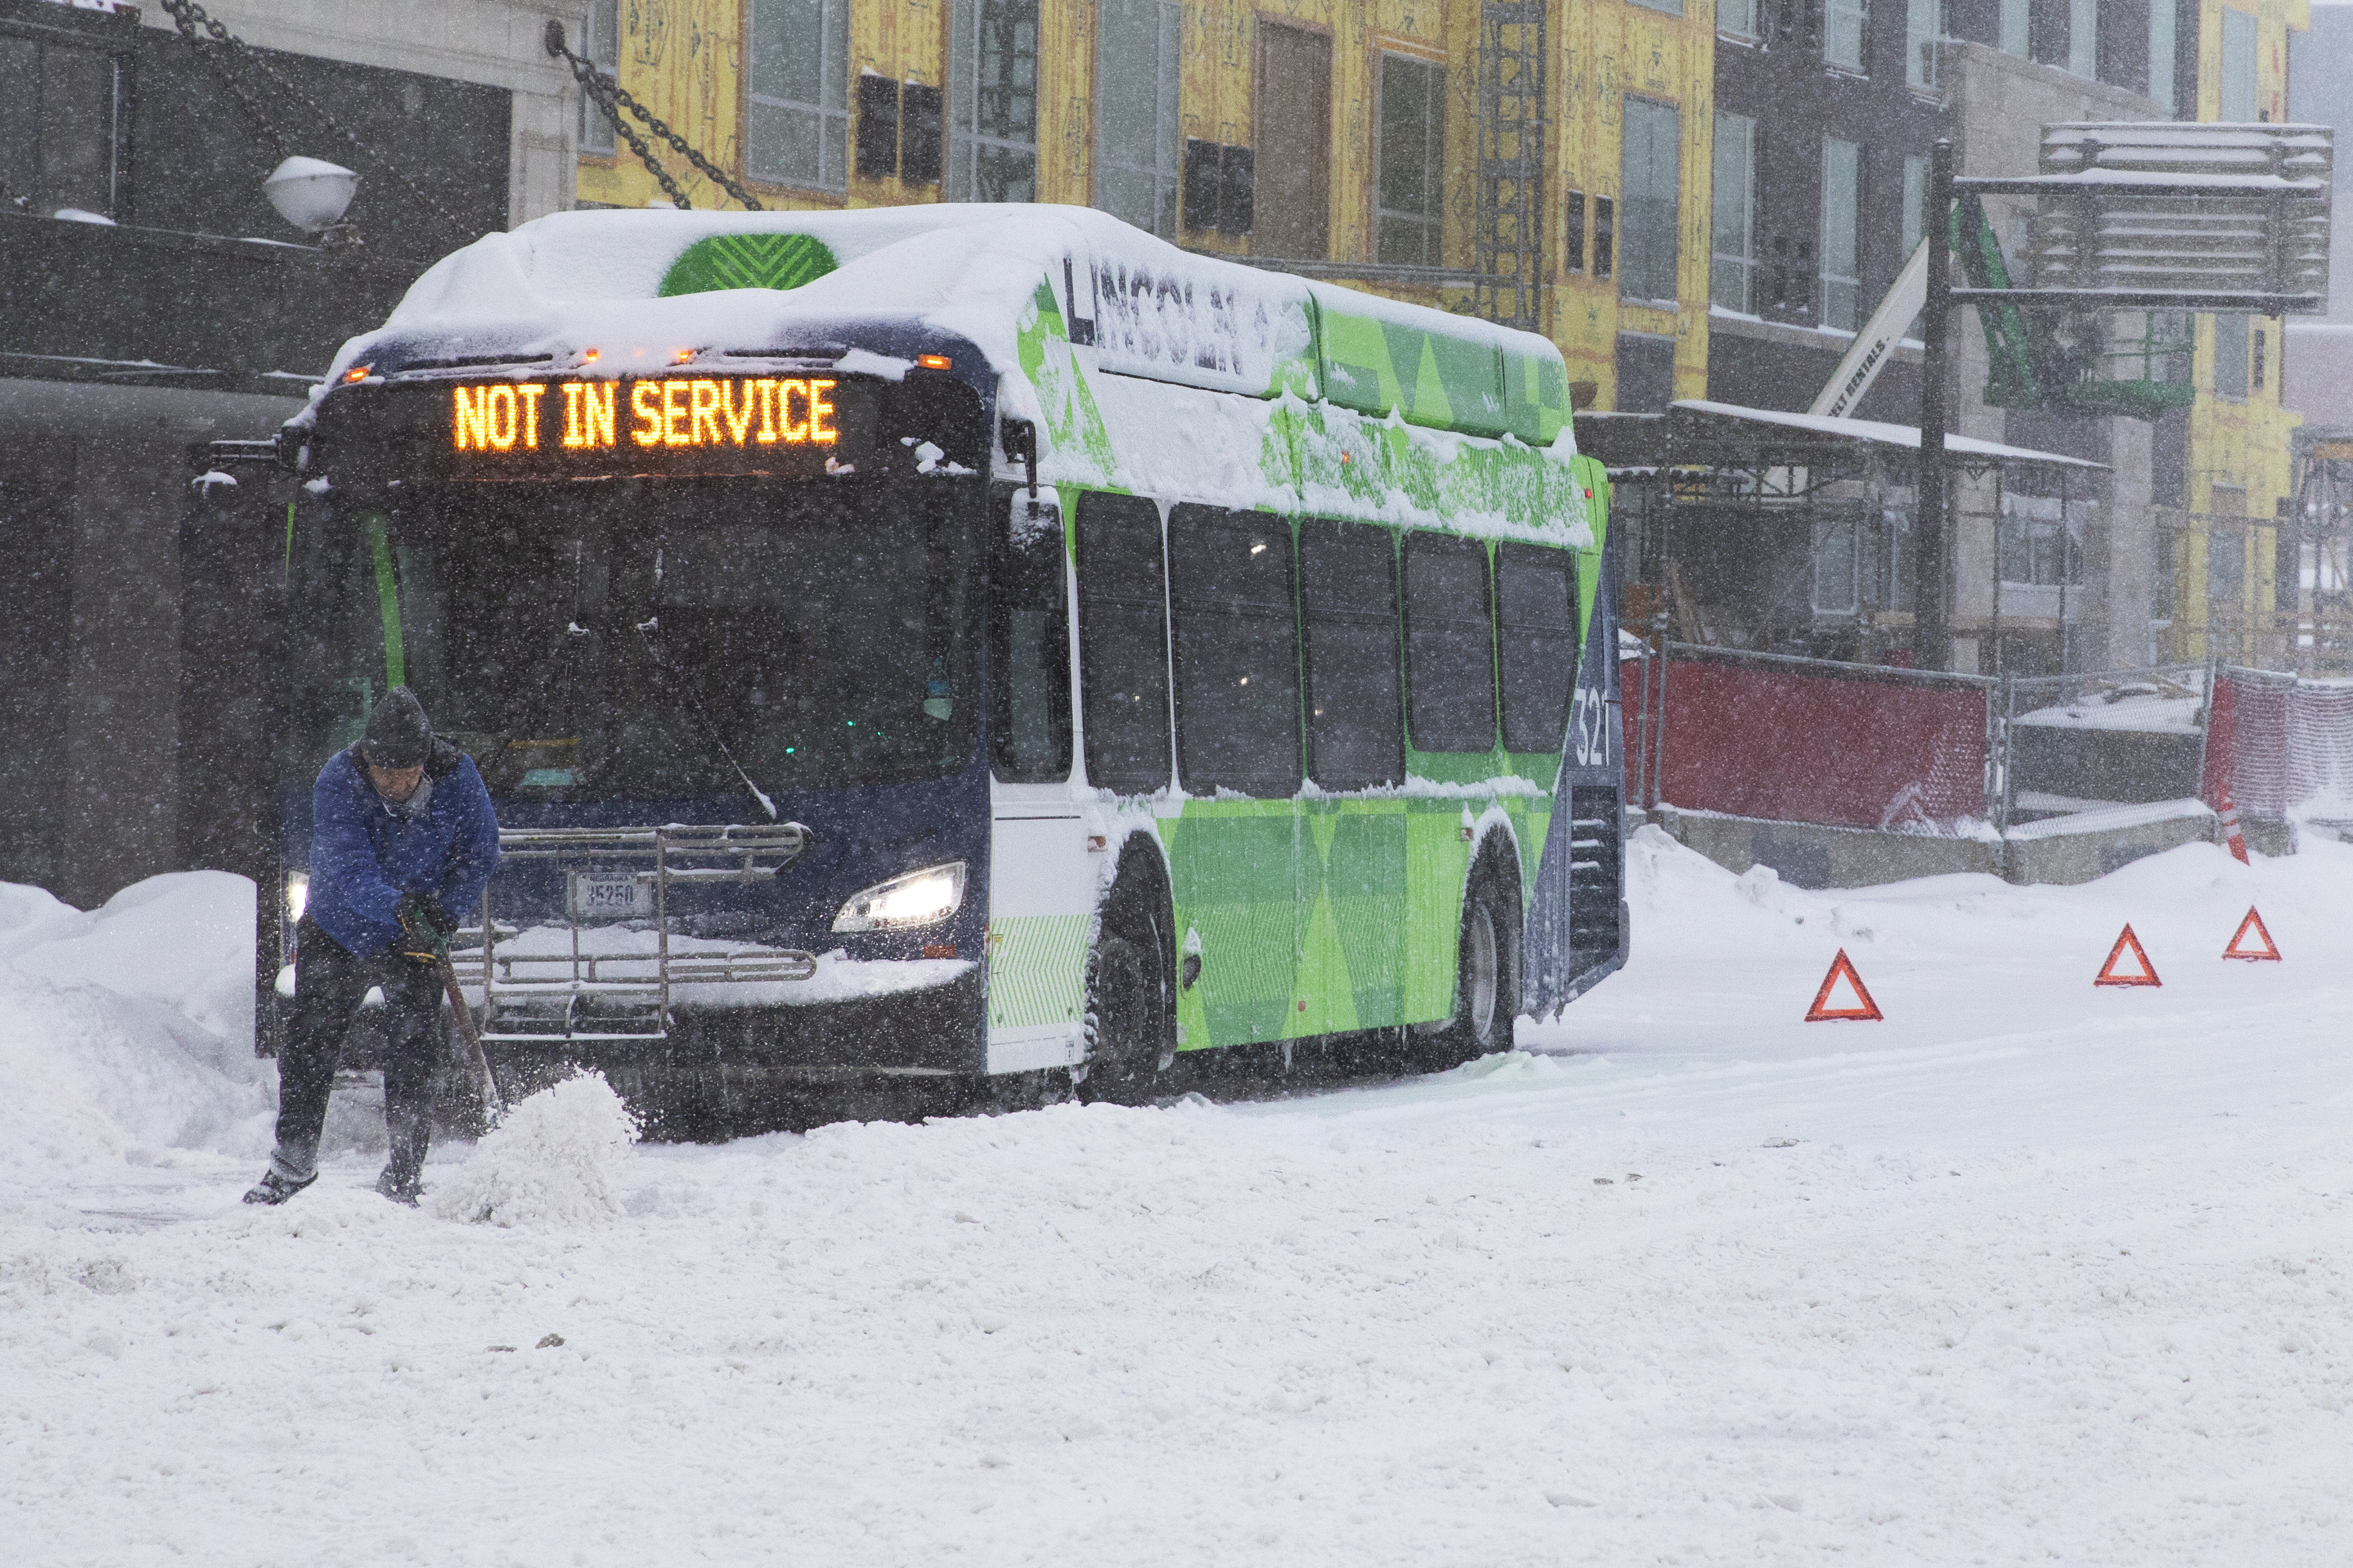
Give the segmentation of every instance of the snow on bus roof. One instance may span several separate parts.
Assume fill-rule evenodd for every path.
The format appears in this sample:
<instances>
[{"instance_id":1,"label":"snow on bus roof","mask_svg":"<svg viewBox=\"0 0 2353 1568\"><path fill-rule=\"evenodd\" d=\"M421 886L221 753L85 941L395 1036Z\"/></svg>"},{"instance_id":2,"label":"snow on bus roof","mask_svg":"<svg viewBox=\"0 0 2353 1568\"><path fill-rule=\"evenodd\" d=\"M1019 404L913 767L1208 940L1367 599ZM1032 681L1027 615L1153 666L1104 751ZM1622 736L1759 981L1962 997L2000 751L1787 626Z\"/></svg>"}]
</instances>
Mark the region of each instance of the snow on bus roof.
<instances>
[{"instance_id":1,"label":"snow on bus roof","mask_svg":"<svg viewBox=\"0 0 2353 1568\"><path fill-rule=\"evenodd\" d=\"M1000 374L1020 374L1019 325L1044 282L1060 311L1093 322L1100 368L1262 397L1281 389L1286 367L1312 353L1311 313L1319 307L1492 349L1518 360L1560 362L1557 348L1540 335L1187 252L1094 209L1035 204L935 204L849 212L597 211L558 213L483 238L439 261L415 283L381 331L353 340L335 363L338 375L390 332L406 341L459 341L485 333L544 353L644 341L645 347L779 345L833 319L899 319L971 340ZM817 242L786 261L776 243L790 236Z\"/></svg>"}]
</instances>

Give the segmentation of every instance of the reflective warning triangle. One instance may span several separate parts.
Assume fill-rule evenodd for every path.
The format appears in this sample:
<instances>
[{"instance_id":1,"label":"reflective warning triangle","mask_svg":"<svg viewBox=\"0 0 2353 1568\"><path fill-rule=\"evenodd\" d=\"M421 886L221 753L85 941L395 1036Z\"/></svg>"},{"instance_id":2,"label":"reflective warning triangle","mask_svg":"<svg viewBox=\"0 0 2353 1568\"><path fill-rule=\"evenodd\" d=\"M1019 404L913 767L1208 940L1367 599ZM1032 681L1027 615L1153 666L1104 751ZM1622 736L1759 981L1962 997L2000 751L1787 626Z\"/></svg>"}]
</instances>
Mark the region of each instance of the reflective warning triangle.
<instances>
[{"instance_id":1,"label":"reflective warning triangle","mask_svg":"<svg viewBox=\"0 0 2353 1568\"><path fill-rule=\"evenodd\" d=\"M1845 952L1841 948L1824 980L1804 1021L1858 1020L1883 1020L1883 1016ZM1833 991L1842 980L1846 983L1852 1003L1833 1007L1829 1005Z\"/></svg>"},{"instance_id":2,"label":"reflective warning triangle","mask_svg":"<svg viewBox=\"0 0 2353 1568\"><path fill-rule=\"evenodd\" d=\"M2235 959L2253 961L2281 961L2282 956L2256 910L2251 907L2221 956L2225 959ZM2242 947L2251 932L2260 941L2261 946L2256 950L2248 950Z\"/></svg>"},{"instance_id":3,"label":"reflective warning triangle","mask_svg":"<svg viewBox=\"0 0 2353 1568\"><path fill-rule=\"evenodd\" d=\"M2095 986L2158 986L2162 984L2153 965L2128 922L2124 928L2094 982ZM2128 952L2138 969L2119 972L2118 960Z\"/></svg>"}]
</instances>

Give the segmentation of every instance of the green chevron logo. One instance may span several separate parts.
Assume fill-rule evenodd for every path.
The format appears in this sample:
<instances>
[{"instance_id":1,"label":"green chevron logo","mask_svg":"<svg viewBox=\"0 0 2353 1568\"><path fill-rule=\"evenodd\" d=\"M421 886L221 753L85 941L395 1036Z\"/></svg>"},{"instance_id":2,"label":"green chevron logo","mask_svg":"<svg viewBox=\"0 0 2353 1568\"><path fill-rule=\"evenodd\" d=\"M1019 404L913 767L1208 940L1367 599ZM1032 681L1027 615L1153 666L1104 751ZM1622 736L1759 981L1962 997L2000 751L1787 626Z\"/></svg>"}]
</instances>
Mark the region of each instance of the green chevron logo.
<instances>
[{"instance_id":1,"label":"green chevron logo","mask_svg":"<svg viewBox=\"0 0 2353 1568\"><path fill-rule=\"evenodd\" d=\"M794 289L836 269L839 262L826 244L806 234L744 233L709 236L690 246L670 267L659 289L660 298L738 289Z\"/></svg>"}]
</instances>

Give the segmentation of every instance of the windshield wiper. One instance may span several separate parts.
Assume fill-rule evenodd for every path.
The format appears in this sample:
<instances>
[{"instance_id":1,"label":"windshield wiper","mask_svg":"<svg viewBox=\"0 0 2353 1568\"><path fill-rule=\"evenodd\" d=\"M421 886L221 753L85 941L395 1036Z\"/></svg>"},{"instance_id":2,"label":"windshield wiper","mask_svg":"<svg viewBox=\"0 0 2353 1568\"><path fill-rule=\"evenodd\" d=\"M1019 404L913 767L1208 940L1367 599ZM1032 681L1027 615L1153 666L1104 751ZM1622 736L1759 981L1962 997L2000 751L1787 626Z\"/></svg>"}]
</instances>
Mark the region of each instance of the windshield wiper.
<instances>
[{"instance_id":1,"label":"windshield wiper","mask_svg":"<svg viewBox=\"0 0 2353 1568\"><path fill-rule=\"evenodd\" d=\"M685 679L666 658L659 644L659 623L658 615L634 626L654 667L666 684L675 687L685 698L687 707L705 740L720 753L772 821L778 816L772 798L756 784L725 743L692 684Z\"/></svg>"}]
</instances>

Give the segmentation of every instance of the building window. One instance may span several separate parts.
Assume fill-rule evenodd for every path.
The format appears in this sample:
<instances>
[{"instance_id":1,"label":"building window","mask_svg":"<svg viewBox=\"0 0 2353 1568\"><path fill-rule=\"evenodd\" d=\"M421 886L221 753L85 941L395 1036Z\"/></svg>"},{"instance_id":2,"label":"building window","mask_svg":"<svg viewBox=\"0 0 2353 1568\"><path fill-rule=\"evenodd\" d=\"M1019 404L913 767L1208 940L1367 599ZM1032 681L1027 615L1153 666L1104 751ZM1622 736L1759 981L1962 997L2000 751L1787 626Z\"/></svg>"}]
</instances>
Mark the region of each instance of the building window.
<instances>
[{"instance_id":1,"label":"building window","mask_svg":"<svg viewBox=\"0 0 2353 1568\"><path fill-rule=\"evenodd\" d=\"M1334 39L1329 34L1278 24L1262 15L1258 21L1252 111L1254 253L1269 257L1320 258L1330 255Z\"/></svg>"},{"instance_id":2,"label":"building window","mask_svg":"<svg viewBox=\"0 0 2353 1568\"><path fill-rule=\"evenodd\" d=\"M1826 11L1823 58L1831 65L1861 74L1864 68L1869 0L1824 0Z\"/></svg>"},{"instance_id":3,"label":"building window","mask_svg":"<svg viewBox=\"0 0 2353 1568\"><path fill-rule=\"evenodd\" d=\"M1637 4L1648 8L1679 16L1684 14L1683 0L1633 0Z\"/></svg>"},{"instance_id":4,"label":"building window","mask_svg":"<svg viewBox=\"0 0 2353 1568\"><path fill-rule=\"evenodd\" d=\"M1714 305L1743 314L1754 312L1756 254L1754 227L1755 120L1751 117L1719 111L1715 117L1713 164L1713 234L1709 298Z\"/></svg>"},{"instance_id":5,"label":"building window","mask_svg":"<svg viewBox=\"0 0 2353 1568\"><path fill-rule=\"evenodd\" d=\"M2178 0L2150 0L2148 43L2148 96L2169 113L2177 110L2176 69Z\"/></svg>"},{"instance_id":6,"label":"building window","mask_svg":"<svg viewBox=\"0 0 2353 1568\"><path fill-rule=\"evenodd\" d=\"M2205 549L2208 596L2211 605L2230 611L2242 608L2246 594L2246 545L2250 531L2242 524L2218 521L2211 523ZM2236 517L2243 512L2245 491L2235 487L2214 486L2212 506L2216 514Z\"/></svg>"},{"instance_id":7,"label":"building window","mask_svg":"<svg viewBox=\"0 0 2353 1568\"><path fill-rule=\"evenodd\" d=\"M2097 79L2099 0L2069 0L2069 29L2066 68L2070 73L2089 79Z\"/></svg>"},{"instance_id":8,"label":"building window","mask_svg":"<svg viewBox=\"0 0 2353 1568\"><path fill-rule=\"evenodd\" d=\"M1924 155L1908 154L1904 157L1904 174L1902 231L1902 250L1907 260L1924 237L1928 201L1928 159Z\"/></svg>"},{"instance_id":9,"label":"building window","mask_svg":"<svg viewBox=\"0 0 2353 1568\"><path fill-rule=\"evenodd\" d=\"M1615 261L1615 205L1612 197L1596 196L1594 205L1593 274L1598 279L1612 278Z\"/></svg>"},{"instance_id":10,"label":"building window","mask_svg":"<svg viewBox=\"0 0 2353 1568\"><path fill-rule=\"evenodd\" d=\"M1564 195L1565 224L1563 247L1563 270L1572 273L1581 273L1585 268L1586 215L1586 197L1583 192L1570 191Z\"/></svg>"},{"instance_id":11,"label":"building window","mask_svg":"<svg viewBox=\"0 0 2353 1568\"><path fill-rule=\"evenodd\" d=\"M1680 110L1672 105L1630 95L1624 101L1620 197L1624 233L1620 237L1619 278L1622 296L1670 303L1678 297L1678 267Z\"/></svg>"},{"instance_id":12,"label":"building window","mask_svg":"<svg viewBox=\"0 0 2353 1568\"><path fill-rule=\"evenodd\" d=\"M1858 327L1859 289L1860 145L1833 138L1823 142L1819 318L1821 326L1852 331Z\"/></svg>"},{"instance_id":13,"label":"building window","mask_svg":"<svg viewBox=\"0 0 2353 1568\"><path fill-rule=\"evenodd\" d=\"M1663 413L1673 397L1675 339L1667 337L1620 331L1615 342L1616 411L1623 413Z\"/></svg>"},{"instance_id":14,"label":"building window","mask_svg":"<svg viewBox=\"0 0 2353 1568\"><path fill-rule=\"evenodd\" d=\"M2253 15L2226 7L2222 11L2221 72L2220 85L2220 119L2224 122L2243 123L2256 121L2256 23Z\"/></svg>"},{"instance_id":15,"label":"building window","mask_svg":"<svg viewBox=\"0 0 2353 1568\"><path fill-rule=\"evenodd\" d=\"M108 53L27 38L0 36L0 80L16 85L0 89L0 205L21 199L24 211L45 215L66 209L115 216L121 110L117 65Z\"/></svg>"},{"instance_id":16,"label":"building window","mask_svg":"<svg viewBox=\"0 0 2353 1568\"><path fill-rule=\"evenodd\" d=\"M1926 91L1936 88L1936 43L1945 32L1944 0L1906 0L1906 85Z\"/></svg>"},{"instance_id":17,"label":"building window","mask_svg":"<svg viewBox=\"0 0 2353 1568\"><path fill-rule=\"evenodd\" d=\"M1998 46L2000 51L2022 58L2031 57L2031 0L2000 0L1998 29Z\"/></svg>"},{"instance_id":18,"label":"building window","mask_svg":"<svg viewBox=\"0 0 2353 1568\"><path fill-rule=\"evenodd\" d=\"M2080 542L2073 537L2079 526L2066 517L2067 508L2062 497L2025 495L2005 490L1998 549L2002 583L2018 586L2052 586L2082 583Z\"/></svg>"},{"instance_id":19,"label":"building window","mask_svg":"<svg viewBox=\"0 0 2353 1568\"><path fill-rule=\"evenodd\" d=\"M849 0L751 0L752 55L748 100L745 168L756 179L833 190L846 188L849 136L848 58Z\"/></svg>"},{"instance_id":20,"label":"building window","mask_svg":"<svg viewBox=\"0 0 2353 1568\"><path fill-rule=\"evenodd\" d=\"M1094 205L1116 217L1166 238L1176 235L1179 159L1178 96L1182 6L1172 0L1102 0L1098 40Z\"/></svg>"},{"instance_id":21,"label":"building window","mask_svg":"<svg viewBox=\"0 0 2353 1568\"><path fill-rule=\"evenodd\" d=\"M593 64L598 76L609 86L617 86L618 33L618 0L592 0L583 21L582 55ZM601 108L584 91L580 107L579 142L582 153L610 156L616 150L614 127Z\"/></svg>"},{"instance_id":22,"label":"building window","mask_svg":"<svg viewBox=\"0 0 2353 1568\"><path fill-rule=\"evenodd\" d=\"M951 131L945 199L961 202L1028 202L1036 200L1039 83L1039 0L955 0L950 46L949 85Z\"/></svg>"},{"instance_id":23,"label":"building window","mask_svg":"<svg viewBox=\"0 0 2353 1568\"><path fill-rule=\"evenodd\" d=\"M1858 609L1861 557L1859 520L1852 515L1822 518L1816 522L1813 561L1812 609L1822 615L1853 615Z\"/></svg>"},{"instance_id":24,"label":"building window","mask_svg":"<svg viewBox=\"0 0 2353 1568\"><path fill-rule=\"evenodd\" d=\"M1716 17L1717 29L1720 35L1753 43L1759 37L1759 0L1718 0Z\"/></svg>"},{"instance_id":25,"label":"building window","mask_svg":"<svg viewBox=\"0 0 2353 1568\"><path fill-rule=\"evenodd\" d=\"M2249 344L2249 317L2236 313L2213 315L2214 371L2213 382L2216 396L2243 403L2248 397Z\"/></svg>"},{"instance_id":26,"label":"building window","mask_svg":"<svg viewBox=\"0 0 2353 1568\"><path fill-rule=\"evenodd\" d=\"M1437 65L1400 56L1380 55L1377 242L1377 256L1379 262L1437 267L1441 261L1442 220L1440 194L1443 167L1444 69Z\"/></svg>"}]
</instances>

